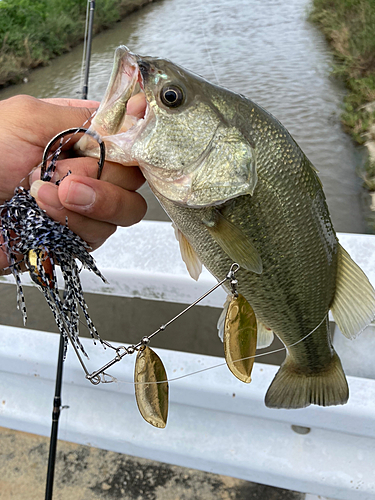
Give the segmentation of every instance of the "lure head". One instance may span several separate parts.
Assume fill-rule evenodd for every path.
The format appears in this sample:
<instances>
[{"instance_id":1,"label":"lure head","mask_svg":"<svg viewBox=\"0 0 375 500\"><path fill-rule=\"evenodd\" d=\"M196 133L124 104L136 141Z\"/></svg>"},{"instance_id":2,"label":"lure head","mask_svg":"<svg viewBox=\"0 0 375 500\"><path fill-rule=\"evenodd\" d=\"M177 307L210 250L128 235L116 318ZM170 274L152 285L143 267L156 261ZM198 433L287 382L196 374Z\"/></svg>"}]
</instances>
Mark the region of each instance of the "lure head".
<instances>
[{"instance_id":1,"label":"lure head","mask_svg":"<svg viewBox=\"0 0 375 500\"><path fill-rule=\"evenodd\" d=\"M55 286L54 267L51 259L45 249L39 248L36 249L32 249L28 251L25 258L25 262L30 274L31 279L38 285L45 288L50 287L52 290Z\"/></svg>"}]
</instances>

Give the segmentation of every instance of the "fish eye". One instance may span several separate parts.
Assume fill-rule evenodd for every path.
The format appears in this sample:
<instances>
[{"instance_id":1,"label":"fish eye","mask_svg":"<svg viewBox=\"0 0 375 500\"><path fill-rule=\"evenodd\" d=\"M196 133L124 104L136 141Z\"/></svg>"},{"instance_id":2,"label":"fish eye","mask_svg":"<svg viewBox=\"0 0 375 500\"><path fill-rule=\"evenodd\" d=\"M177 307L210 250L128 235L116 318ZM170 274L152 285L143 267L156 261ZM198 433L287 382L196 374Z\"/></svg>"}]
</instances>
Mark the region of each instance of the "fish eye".
<instances>
[{"instance_id":1,"label":"fish eye","mask_svg":"<svg viewBox=\"0 0 375 500\"><path fill-rule=\"evenodd\" d=\"M181 88L177 86L173 86L169 85L164 87L161 92L160 97L163 104L168 107L173 108L180 106L184 100L184 94Z\"/></svg>"}]
</instances>

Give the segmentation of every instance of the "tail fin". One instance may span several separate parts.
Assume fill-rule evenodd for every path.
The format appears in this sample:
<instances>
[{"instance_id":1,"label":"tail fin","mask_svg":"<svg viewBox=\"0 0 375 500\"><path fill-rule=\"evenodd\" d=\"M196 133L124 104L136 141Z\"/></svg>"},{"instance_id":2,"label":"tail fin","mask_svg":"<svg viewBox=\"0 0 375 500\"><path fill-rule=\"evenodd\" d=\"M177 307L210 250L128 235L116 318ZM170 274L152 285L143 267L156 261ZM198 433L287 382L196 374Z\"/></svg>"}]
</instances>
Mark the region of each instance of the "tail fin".
<instances>
[{"instance_id":1,"label":"tail fin","mask_svg":"<svg viewBox=\"0 0 375 500\"><path fill-rule=\"evenodd\" d=\"M290 357L287 358L275 376L265 396L265 403L268 408L279 408L292 409L303 408L312 404L324 406L343 404L347 402L349 395L349 391L347 381L338 356L334 351L331 362L326 370L315 373L303 373L294 363Z\"/></svg>"}]
</instances>

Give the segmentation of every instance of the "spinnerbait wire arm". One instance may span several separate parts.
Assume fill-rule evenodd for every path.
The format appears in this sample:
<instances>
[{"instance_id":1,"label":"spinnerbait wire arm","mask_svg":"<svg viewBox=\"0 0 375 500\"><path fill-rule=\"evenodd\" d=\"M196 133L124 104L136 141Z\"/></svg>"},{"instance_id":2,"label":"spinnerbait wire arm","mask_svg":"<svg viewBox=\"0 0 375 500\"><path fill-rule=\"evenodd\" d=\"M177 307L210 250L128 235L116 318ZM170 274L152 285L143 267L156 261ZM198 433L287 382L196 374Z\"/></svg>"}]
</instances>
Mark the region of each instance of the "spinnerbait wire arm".
<instances>
[{"instance_id":1,"label":"spinnerbait wire arm","mask_svg":"<svg viewBox=\"0 0 375 500\"><path fill-rule=\"evenodd\" d=\"M103 376L108 375L104 372L118 362L122 360L122 358L128 354L132 354L140 349L149 343L151 338L163 331L172 323L201 301L228 280L230 280L231 288L233 293L237 293L236 287L238 282L235 278L235 273L241 268L237 263L233 263L226 277L215 285L186 308L165 324L160 326L157 330L148 336L143 337L141 341L128 347L122 346L115 348L107 341L102 342L107 346L117 351L115 358L114 358L99 369L91 373L90 374L77 347L75 345L68 330L67 333L75 352L84 371L86 377L92 384L96 385L102 382L109 382L99 376Z\"/></svg>"},{"instance_id":2,"label":"spinnerbait wire arm","mask_svg":"<svg viewBox=\"0 0 375 500\"><path fill-rule=\"evenodd\" d=\"M53 137L47 145L44 151L41 170L41 178L43 181L47 170L47 161L49 157L49 151L57 141L62 139L68 135L80 133L85 133L89 135L95 139L98 143L100 148L100 158L98 162L98 168L97 179L100 179L104 164L105 158L105 147L104 143L98 134L92 132L87 129L83 127L77 127L65 130ZM60 155L62 143L59 147L53 154L52 163L54 160L56 155ZM53 172L55 168L55 164L53 170Z\"/></svg>"}]
</instances>

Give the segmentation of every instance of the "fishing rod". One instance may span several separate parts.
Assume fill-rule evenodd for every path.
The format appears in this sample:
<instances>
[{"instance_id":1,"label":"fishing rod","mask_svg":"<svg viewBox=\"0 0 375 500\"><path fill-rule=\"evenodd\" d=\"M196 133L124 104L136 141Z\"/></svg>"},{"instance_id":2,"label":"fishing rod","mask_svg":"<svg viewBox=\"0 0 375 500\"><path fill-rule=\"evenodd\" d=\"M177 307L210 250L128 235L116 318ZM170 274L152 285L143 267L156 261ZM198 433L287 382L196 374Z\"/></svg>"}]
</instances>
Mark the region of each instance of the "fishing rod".
<instances>
[{"instance_id":1,"label":"fishing rod","mask_svg":"<svg viewBox=\"0 0 375 500\"><path fill-rule=\"evenodd\" d=\"M56 460L57 443L59 419L61 410L61 394L63 374L64 354L66 346L64 334L60 331L60 339L56 373L55 392L53 401L52 422L51 427L50 442L46 481L45 500L52 500L53 492L55 464ZM89 8L89 12L88 31L85 35L84 55L86 55L85 64L85 72L82 93L82 98L86 100L88 93L88 86L92 44L94 15L95 7L95 0L88 0ZM87 25L87 14L86 16L86 27Z\"/></svg>"},{"instance_id":2,"label":"fishing rod","mask_svg":"<svg viewBox=\"0 0 375 500\"><path fill-rule=\"evenodd\" d=\"M64 334L60 333L60 340L56 373L55 392L53 403L52 420L48 464L46 481L45 500L51 500L53 491L54 475L56 457L58 426L61 409L61 393L63 373L63 368L65 344Z\"/></svg>"},{"instance_id":3,"label":"fishing rod","mask_svg":"<svg viewBox=\"0 0 375 500\"><path fill-rule=\"evenodd\" d=\"M82 98L87 100L88 91L88 87L89 75L91 55L91 51L93 32L93 25L95 6L95 0L89 0L90 7L89 10L89 20L87 40L86 49L85 72L82 93Z\"/></svg>"}]
</instances>

